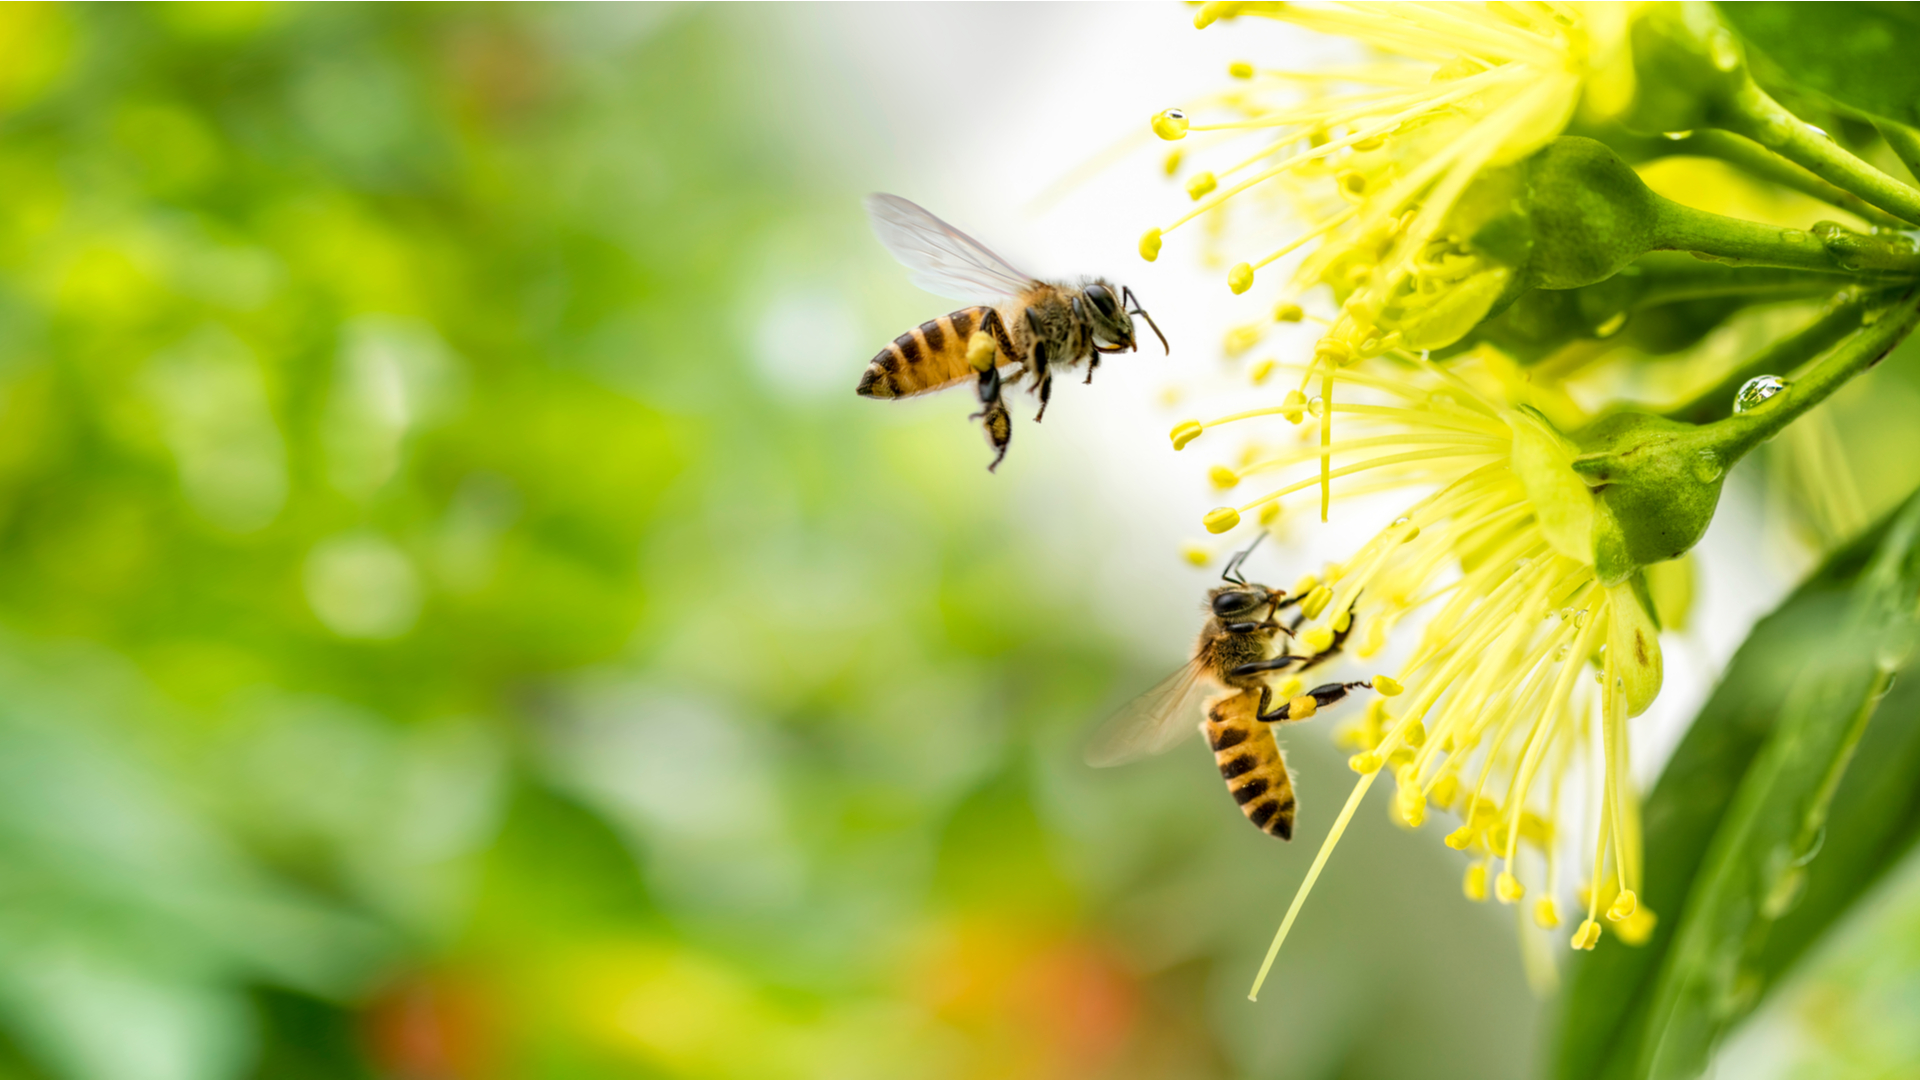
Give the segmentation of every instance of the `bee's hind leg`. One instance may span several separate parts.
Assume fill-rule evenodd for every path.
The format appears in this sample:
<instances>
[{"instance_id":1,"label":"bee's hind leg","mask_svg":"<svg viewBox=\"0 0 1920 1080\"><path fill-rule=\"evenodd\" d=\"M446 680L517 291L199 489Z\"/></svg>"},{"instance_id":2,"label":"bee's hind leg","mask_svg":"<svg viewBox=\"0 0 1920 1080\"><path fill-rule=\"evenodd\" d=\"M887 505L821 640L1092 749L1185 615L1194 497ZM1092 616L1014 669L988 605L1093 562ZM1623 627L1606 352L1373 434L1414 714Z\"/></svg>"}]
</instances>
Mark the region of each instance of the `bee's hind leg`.
<instances>
[{"instance_id":1,"label":"bee's hind leg","mask_svg":"<svg viewBox=\"0 0 1920 1080\"><path fill-rule=\"evenodd\" d=\"M1011 426L1010 415L1001 396L1002 383L997 368L990 367L979 375L978 390L983 409L968 418L981 420L990 443L997 453L989 466L989 472L995 471L1005 456L1010 439Z\"/></svg>"}]
</instances>

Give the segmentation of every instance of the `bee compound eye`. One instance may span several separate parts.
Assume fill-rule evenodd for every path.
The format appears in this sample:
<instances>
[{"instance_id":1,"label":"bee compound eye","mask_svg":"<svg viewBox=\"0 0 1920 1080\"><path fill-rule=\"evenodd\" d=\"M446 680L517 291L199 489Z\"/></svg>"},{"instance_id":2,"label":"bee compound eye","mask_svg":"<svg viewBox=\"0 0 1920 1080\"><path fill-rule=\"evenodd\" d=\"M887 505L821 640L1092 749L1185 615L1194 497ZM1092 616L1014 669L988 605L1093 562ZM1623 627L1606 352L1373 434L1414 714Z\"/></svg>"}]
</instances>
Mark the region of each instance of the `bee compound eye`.
<instances>
[{"instance_id":1,"label":"bee compound eye","mask_svg":"<svg viewBox=\"0 0 1920 1080\"><path fill-rule=\"evenodd\" d=\"M1229 591L1215 596L1211 602L1213 613L1220 616L1227 616L1246 611L1255 605L1256 601L1251 594L1239 591Z\"/></svg>"},{"instance_id":2,"label":"bee compound eye","mask_svg":"<svg viewBox=\"0 0 1920 1080\"><path fill-rule=\"evenodd\" d=\"M1111 317L1117 310L1117 302L1111 290L1106 286L1099 284L1088 285L1083 291L1086 296L1102 314Z\"/></svg>"}]
</instances>

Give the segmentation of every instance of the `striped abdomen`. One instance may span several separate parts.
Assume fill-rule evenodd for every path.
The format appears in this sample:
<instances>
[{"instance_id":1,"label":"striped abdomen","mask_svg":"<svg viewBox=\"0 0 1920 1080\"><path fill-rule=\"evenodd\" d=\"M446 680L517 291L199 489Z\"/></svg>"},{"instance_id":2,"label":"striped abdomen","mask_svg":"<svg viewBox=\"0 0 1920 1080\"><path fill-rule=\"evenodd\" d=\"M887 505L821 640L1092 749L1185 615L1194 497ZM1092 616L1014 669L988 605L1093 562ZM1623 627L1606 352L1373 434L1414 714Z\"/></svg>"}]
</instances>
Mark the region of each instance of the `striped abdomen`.
<instances>
[{"instance_id":1,"label":"striped abdomen","mask_svg":"<svg viewBox=\"0 0 1920 1080\"><path fill-rule=\"evenodd\" d=\"M938 390L978 375L967 360L969 337L981 327L989 308L975 305L928 321L900 336L873 357L856 390L862 396L884 398L901 397Z\"/></svg>"},{"instance_id":2,"label":"striped abdomen","mask_svg":"<svg viewBox=\"0 0 1920 1080\"><path fill-rule=\"evenodd\" d=\"M1210 704L1202 728L1230 792L1250 821L1265 832L1287 841L1291 837L1296 805L1291 778L1270 726L1257 720L1259 690L1239 692Z\"/></svg>"}]
</instances>

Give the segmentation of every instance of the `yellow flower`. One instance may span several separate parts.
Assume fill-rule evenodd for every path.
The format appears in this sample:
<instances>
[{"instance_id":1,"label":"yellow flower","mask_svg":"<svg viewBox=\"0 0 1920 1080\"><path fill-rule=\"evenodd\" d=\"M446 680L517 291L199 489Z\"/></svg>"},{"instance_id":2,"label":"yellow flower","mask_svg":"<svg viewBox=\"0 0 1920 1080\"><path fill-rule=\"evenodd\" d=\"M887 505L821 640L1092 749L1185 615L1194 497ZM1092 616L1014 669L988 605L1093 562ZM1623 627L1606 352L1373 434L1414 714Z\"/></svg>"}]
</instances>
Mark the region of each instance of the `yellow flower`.
<instances>
[{"instance_id":1,"label":"yellow flower","mask_svg":"<svg viewBox=\"0 0 1920 1080\"><path fill-rule=\"evenodd\" d=\"M1235 69L1241 83L1190 110L1168 109L1154 120L1162 138L1183 139L1193 132L1254 136L1259 147L1188 188L1200 203L1170 224L1149 231L1142 253L1157 258L1164 235L1235 200L1272 192L1284 196L1284 211L1309 223L1297 237L1257 259L1234 262L1229 283L1235 294L1251 289L1258 271L1296 250L1314 245L1292 276L1292 294L1327 283L1340 306L1301 382L1303 392L1317 375L1321 399L1331 402L1336 369L1399 346L1419 349L1451 344L1518 285L1525 258L1525 229L1505 227L1525 186L1517 164L1561 133L1583 100L1589 113L1605 117L1623 109L1632 96L1632 64L1626 48L1627 4L1307 5L1243 3L1203 5L1197 26L1244 13L1356 39L1382 56L1357 68L1311 72ZM1322 520L1330 499L1332 409L1320 414ZM1201 113L1223 115L1206 123L1194 122Z\"/></svg>"},{"instance_id":2,"label":"yellow flower","mask_svg":"<svg viewBox=\"0 0 1920 1080\"><path fill-rule=\"evenodd\" d=\"M1563 891L1562 838L1586 836L1592 861L1581 867L1589 900L1574 945L1590 948L1605 925L1626 937L1650 925L1651 913L1636 914L1640 851L1636 802L1627 782L1627 719L1645 709L1660 686L1660 653L1656 630L1635 582L1606 586L1594 573L1591 497L1569 465L1572 456L1540 409L1511 403L1503 390L1515 372L1501 355L1484 348L1440 366L1401 351L1330 370L1351 435L1332 446L1360 458L1331 471L1342 496L1411 487L1428 489L1313 588L1303 612L1324 625L1302 628L1299 641L1332 640L1332 631L1357 626L1362 656L1379 649L1394 626L1418 614L1426 617L1424 635L1396 677L1374 681L1381 694L1361 723L1340 733L1360 777L1276 936L1275 953L1366 792L1386 772L1396 787L1392 811L1403 824L1418 828L1432 809L1458 818L1445 843L1472 856L1467 895L1513 904L1532 894L1535 922L1546 928L1559 924L1553 898ZM1208 517L1237 518L1319 483L1320 444L1310 444L1234 470L1243 484L1263 473L1304 472L1235 507L1223 507ZM1286 422L1291 411L1282 404L1189 426ZM1598 767L1596 783L1564 784L1583 764ZM1572 806L1575 787L1594 793L1589 806Z\"/></svg>"}]
</instances>

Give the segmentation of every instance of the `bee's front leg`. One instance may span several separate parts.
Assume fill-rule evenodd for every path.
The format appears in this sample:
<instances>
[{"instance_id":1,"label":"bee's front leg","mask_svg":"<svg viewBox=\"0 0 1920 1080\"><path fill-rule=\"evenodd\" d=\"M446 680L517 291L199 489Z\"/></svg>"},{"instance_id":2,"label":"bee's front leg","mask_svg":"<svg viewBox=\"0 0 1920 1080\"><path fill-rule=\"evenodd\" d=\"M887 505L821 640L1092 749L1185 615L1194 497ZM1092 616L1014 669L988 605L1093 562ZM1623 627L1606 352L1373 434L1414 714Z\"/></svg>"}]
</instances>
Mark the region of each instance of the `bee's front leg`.
<instances>
[{"instance_id":1,"label":"bee's front leg","mask_svg":"<svg viewBox=\"0 0 1920 1080\"><path fill-rule=\"evenodd\" d=\"M1099 365L1100 361L1100 354L1096 351L1089 356L1087 375L1083 381L1083 385L1090 385L1095 371Z\"/></svg>"},{"instance_id":2,"label":"bee's front leg","mask_svg":"<svg viewBox=\"0 0 1920 1080\"><path fill-rule=\"evenodd\" d=\"M983 408L968 419L981 419L988 438L996 453L988 471L993 472L1004 458L1010 439L1011 424L1010 415L1004 403L1001 393L1002 385L997 367L990 367L979 375L978 391Z\"/></svg>"}]
</instances>

